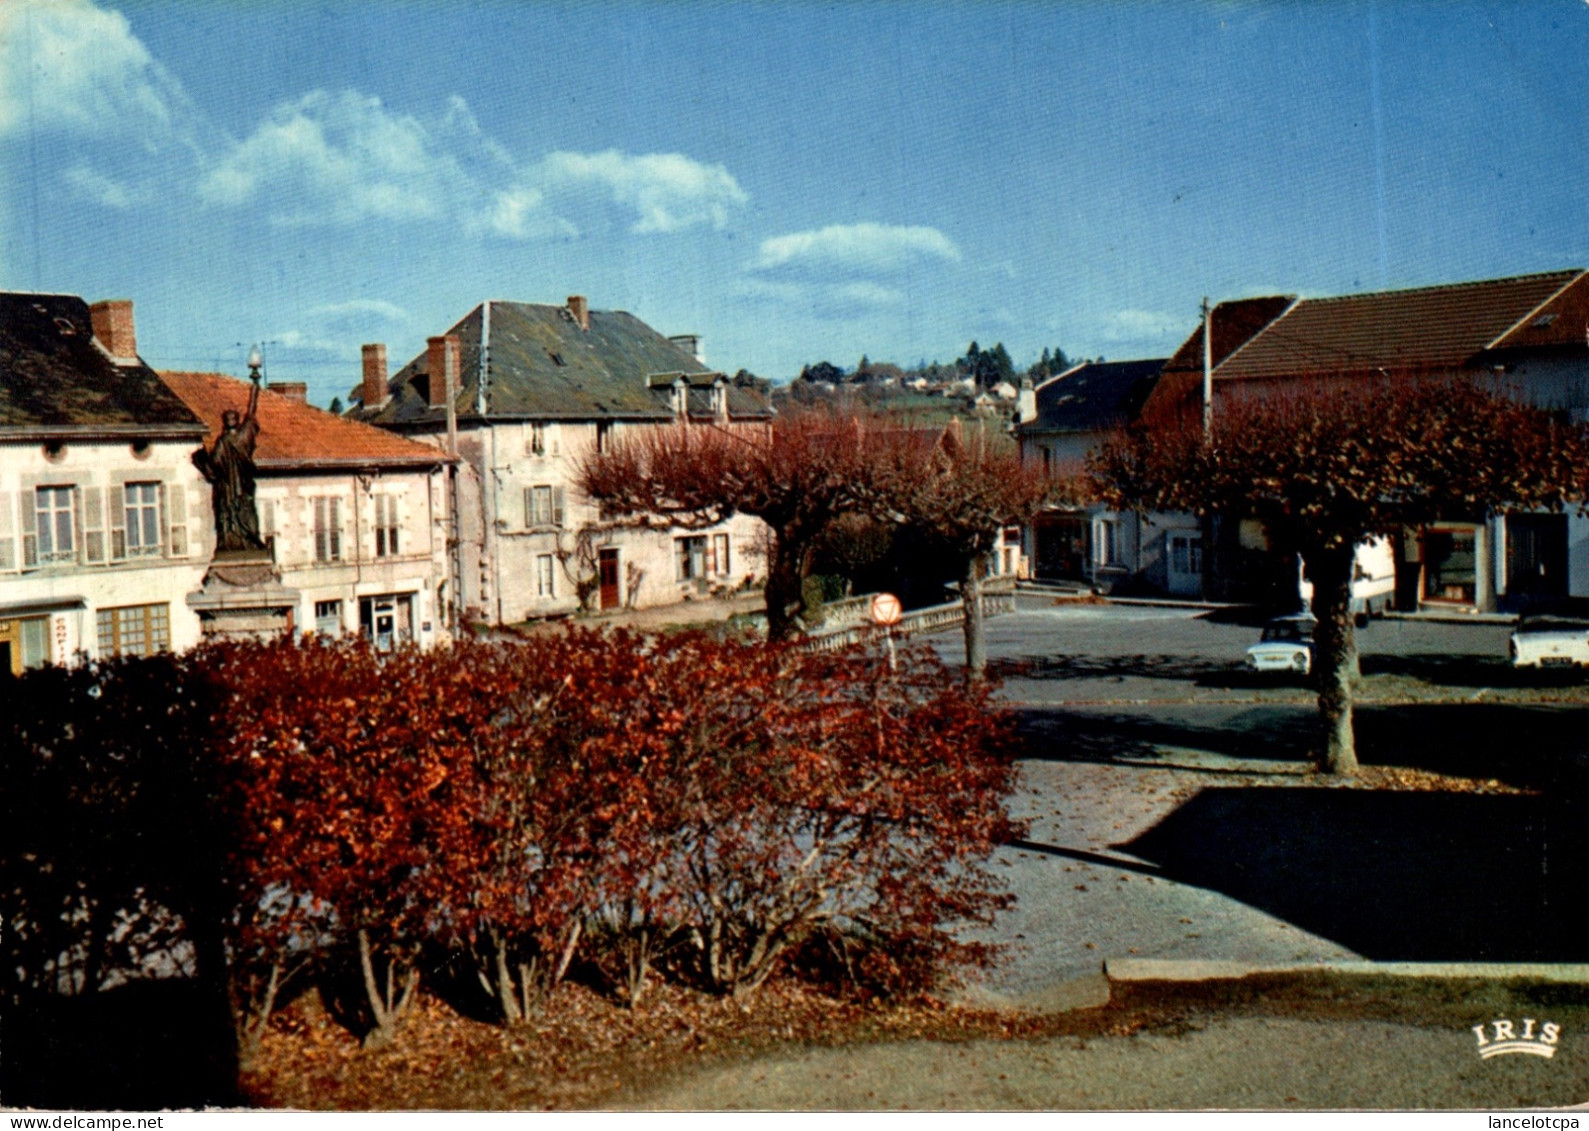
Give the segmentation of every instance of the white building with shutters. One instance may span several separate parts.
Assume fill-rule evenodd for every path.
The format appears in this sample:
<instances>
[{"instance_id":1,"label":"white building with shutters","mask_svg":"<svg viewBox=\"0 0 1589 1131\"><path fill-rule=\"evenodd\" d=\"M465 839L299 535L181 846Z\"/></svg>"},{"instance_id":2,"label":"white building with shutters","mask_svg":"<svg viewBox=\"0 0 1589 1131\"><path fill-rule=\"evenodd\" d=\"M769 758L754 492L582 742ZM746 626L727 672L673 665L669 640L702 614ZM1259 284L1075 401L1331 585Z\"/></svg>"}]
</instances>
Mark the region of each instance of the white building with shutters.
<instances>
[{"instance_id":1,"label":"white building with shutters","mask_svg":"<svg viewBox=\"0 0 1589 1131\"><path fill-rule=\"evenodd\" d=\"M137 356L131 302L86 303L76 296L0 292L0 672L20 673L25 667L189 647L199 640L199 622L184 599L201 584L213 544L208 488L190 458L206 433L203 424Z\"/></svg>"}]
</instances>

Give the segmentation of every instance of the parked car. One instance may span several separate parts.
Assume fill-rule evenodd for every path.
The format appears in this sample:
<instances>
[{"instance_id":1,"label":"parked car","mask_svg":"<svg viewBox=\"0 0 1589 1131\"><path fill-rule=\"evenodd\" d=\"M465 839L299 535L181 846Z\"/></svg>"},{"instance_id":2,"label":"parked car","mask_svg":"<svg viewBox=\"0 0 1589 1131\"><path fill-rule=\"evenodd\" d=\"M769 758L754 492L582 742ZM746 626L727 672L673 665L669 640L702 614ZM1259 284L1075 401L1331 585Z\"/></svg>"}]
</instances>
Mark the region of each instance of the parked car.
<instances>
[{"instance_id":1,"label":"parked car","mask_svg":"<svg viewBox=\"0 0 1589 1131\"><path fill-rule=\"evenodd\" d=\"M1589 666L1589 600L1568 598L1538 603L1524 610L1509 641L1509 655L1513 667Z\"/></svg>"},{"instance_id":2,"label":"parked car","mask_svg":"<svg viewBox=\"0 0 1589 1131\"><path fill-rule=\"evenodd\" d=\"M1245 661L1247 668L1255 672L1284 672L1306 676L1311 670L1313 651L1313 633L1317 622L1312 614L1304 612L1275 618L1265 624L1260 641L1246 649Z\"/></svg>"}]
</instances>

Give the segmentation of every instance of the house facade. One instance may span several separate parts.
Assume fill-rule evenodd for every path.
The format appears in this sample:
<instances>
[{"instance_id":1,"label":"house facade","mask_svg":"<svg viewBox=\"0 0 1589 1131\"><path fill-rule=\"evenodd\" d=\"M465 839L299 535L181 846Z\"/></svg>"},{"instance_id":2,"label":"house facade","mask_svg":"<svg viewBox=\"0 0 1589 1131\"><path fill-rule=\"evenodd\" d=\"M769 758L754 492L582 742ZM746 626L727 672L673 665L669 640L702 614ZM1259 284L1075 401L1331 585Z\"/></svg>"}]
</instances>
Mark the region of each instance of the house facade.
<instances>
[{"instance_id":1,"label":"house facade","mask_svg":"<svg viewBox=\"0 0 1589 1131\"><path fill-rule=\"evenodd\" d=\"M1203 530L1198 518L1187 514L1117 512L1098 503L1087 507L1054 507L1036 516L1027 528L1024 550L1033 579L1084 585L1102 592L1146 592L1188 597L1201 596L1203 584ZM1162 378L1166 358L1130 361L1082 363L1030 389L1014 432L1023 460L1055 473L1080 472L1089 454L1113 431L1135 421Z\"/></svg>"},{"instance_id":2,"label":"house facade","mask_svg":"<svg viewBox=\"0 0 1589 1131\"><path fill-rule=\"evenodd\" d=\"M274 383L258 397L259 434L255 448L256 500L261 535L273 556L284 587L298 596L288 622L295 633L335 636L361 633L383 648L411 642L427 647L448 637L450 595L448 457L435 448L308 406L304 384ZM203 422L210 443L220 432L225 411L245 411L250 389L248 382L213 373L164 372L159 379Z\"/></svg>"},{"instance_id":3,"label":"house facade","mask_svg":"<svg viewBox=\"0 0 1589 1131\"><path fill-rule=\"evenodd\" d=\"M27 667L191 647L199 641L201 624L184 599L200 585L214 547L208 487L191 460L206 432L203 424L138 357L132 303L120 300L90 304L72 295L0 293L0 672L18 673Z\"/></svg>"},{"instance_id":4,"label":"house facade","mask_svg":"<svg viewBox=\"0 0 1589 1131\"><path fill-rule=\"evenodd\" d=\"M771 419L771 407L754 389L738 387L695 356L696 338L668 339L627 312L591 310L582 296L572 296L564 306L497 301L483 302L389 378L384 345L365 345L363 378L348 415L460 457L449 490L456 507L455 605L463 618L495 625L594 610L670 604L752 585L763 578L765 529L758 520L743 516L704 530L612 521L577 490L580 459L640 430L684 425L763 433Z\"/></svg>"},{"instance_id":5,"label":"house facade","mask_svg":"<svg viewBox=\"0 0 1589 1131\"><path fill-rule=\"evenodd\" d=\"M1529 403L1558 411L1573 420L1589 420L1589 273L1576 269L1467 283L1316 299L1291 299L1213 368L1213 411L1217 414L1221 397L1238 391L1259 392L1304 380L1457 378L1489 383ZM1514 610L1536 598L1589 594L1589 521L1577 514L1509 512L1504 507L1491 514L1457 514L1423 528L1404 530L1395 535L1397 608L1452 607L1481 611ZM1230 555L1259 548L1262 534L1228 523L1214 552L1214 565L1227 587L1239 587L1244 576ZM1201 396L1184 384L1163 390L1165 396Z\"/></svg>"}]
</instances>

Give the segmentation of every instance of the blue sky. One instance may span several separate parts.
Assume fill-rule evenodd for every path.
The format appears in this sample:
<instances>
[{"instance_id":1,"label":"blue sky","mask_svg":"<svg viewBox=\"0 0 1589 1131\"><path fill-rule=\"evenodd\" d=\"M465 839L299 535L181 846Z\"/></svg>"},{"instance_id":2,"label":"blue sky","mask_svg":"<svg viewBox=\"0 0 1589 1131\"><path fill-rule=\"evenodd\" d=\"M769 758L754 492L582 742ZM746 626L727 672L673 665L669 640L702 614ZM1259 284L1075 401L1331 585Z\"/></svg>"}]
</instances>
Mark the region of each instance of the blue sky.
<instances>
[{"instance_id":1,"label":"blue sky","mask_svg":"<svg viewBox=\"0 0 1589 1131\"><path fill-rule=\"evenodd\" d=\"M556 303L582 292L596 309L628 309L664 333L698 332L713 366L787 379L806 361L953 359L972 341L1002 341L1022 366L1046 346L1118 359L1166 354L1195 326L1199 301L1280 292L1321 295L1589 266L1589 2L1378 3L780 2L567 3L337 0L5 0L0 5L0 288L134 299L141 354L156 366L240 372L249 342L264 341L272 379L309 381L316 404L357 384L360 342L386 341L395 369L484 298Z\"/></svg>"}]
</instances>

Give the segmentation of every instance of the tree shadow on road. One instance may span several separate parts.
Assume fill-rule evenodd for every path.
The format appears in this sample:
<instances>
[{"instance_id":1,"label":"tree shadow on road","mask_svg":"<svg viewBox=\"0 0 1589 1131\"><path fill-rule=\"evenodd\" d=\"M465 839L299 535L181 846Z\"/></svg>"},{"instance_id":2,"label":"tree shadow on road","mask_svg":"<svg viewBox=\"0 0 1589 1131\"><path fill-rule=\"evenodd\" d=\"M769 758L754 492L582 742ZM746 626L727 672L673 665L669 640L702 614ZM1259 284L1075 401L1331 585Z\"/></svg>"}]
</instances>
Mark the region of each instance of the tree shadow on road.
<instances>
[{"instance_id":1,"label":"tree shadow on road","mask_svg":"<svg viewBox=\"0 0 1589 1131\"><path fill-rule=\"evenodd\" d=\"M1583 813L1547 796L1304 788L1282 789L1209 788L1200 791L1156 825L1120 848L1160 867L1160 876L1224 894L1377 961L1581 962L1587 956L1580 926L1583 893L1588 874Z\"/></svg>"}]
</instances>

